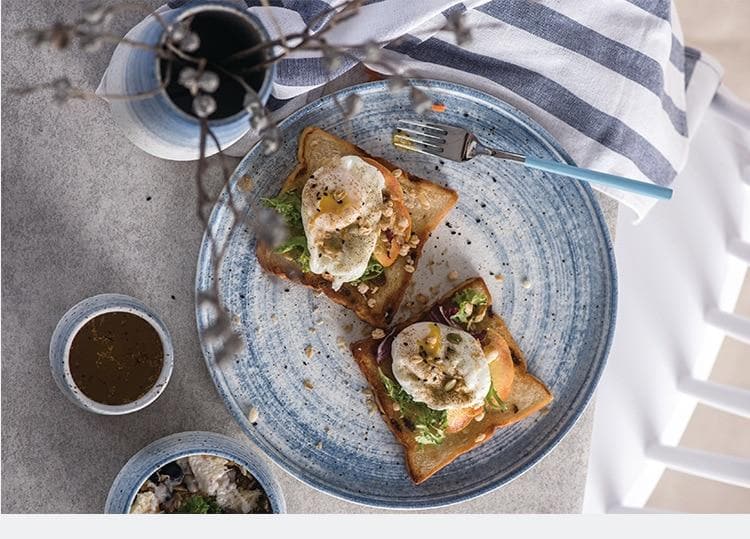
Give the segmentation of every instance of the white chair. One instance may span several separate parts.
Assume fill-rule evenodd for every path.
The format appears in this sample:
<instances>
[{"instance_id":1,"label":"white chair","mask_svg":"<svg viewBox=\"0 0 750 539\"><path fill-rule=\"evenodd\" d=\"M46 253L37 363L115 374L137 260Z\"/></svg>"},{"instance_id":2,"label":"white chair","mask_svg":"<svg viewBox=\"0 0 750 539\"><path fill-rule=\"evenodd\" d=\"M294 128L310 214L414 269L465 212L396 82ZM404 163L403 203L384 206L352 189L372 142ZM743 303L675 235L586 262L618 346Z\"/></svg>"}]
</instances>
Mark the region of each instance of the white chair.
<instances>
[{"instance_id":1,"label":"white chair","mask_svg":"<svg viewBox=\"0 0 750 539\"><path fill-rule=\"evenodd\" d=\"M597 390L592 441L583 512L650 512L643 507L666 468L750 489L750 459L689 449L677 445L698 402L744 417L750 417L750 391L707 381L725 335L750 344L750 320L732 314L750 261L750 236L747 211L750 205L750 110L722 88L704 117L691 144L689 161L677 179L674 200L659 204L640 224L633 224L633 214L621 207L616 233L615 250L619 281L618 322L608 364Z\"/></svg>"}]
</instances>

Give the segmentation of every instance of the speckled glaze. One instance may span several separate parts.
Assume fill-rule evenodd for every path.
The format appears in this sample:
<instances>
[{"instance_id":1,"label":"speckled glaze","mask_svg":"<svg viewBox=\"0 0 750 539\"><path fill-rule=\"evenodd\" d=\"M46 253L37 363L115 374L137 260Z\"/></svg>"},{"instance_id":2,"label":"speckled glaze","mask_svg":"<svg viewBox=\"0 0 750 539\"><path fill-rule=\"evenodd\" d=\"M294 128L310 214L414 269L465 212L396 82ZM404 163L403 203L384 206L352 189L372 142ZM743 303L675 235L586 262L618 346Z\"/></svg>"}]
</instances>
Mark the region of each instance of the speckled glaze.
<instances>
[{"instance_id":1,"label":"speckled glaze","mask_svg":"<svg viewBox=\"0 0 750 539\"><path fill-rule=\"evenodd\" d=\"M194 160L199 158L200 125L196 118L190 116L174 105L164 90L154 96L144 99L129 100L115 99L110 101L110 109L113 117L126 136L139 148L157 157L174 160ZM119 44L115 50L106 72L97 91L98 95L132 95L151 91L161 85L156 54L150 50ZM219 9L233 13L249 22L264 40L270 39L262 24L246 10L228 2L200 0L194 0L181 7L173 9L164 6L158 11L167 25L203 10ZM234 115L223 119L208 121L222 148L230 146L248 132L250 127L248 110L244 110ZM148 16L125 35L128 39L152 45L160 44L164 30L154 16ZM258 96L264 104L270 95L275 66L271 65L266 71ZM214 144L209 143L206 147L206 155L212 155L218 151Z\"/></svg>"},{"instance_id":2,"label":"speckled glaze","mask_svg":"<svg viewBox=\"0 0 750 539\"><path fill-rule=\"evenodd\" d=\"M547 411L497 432L490 441L458 459L421 485L415 486L407 475L401 447L378 415L370 413L362 390L367 386L346 345L369 334L369 329L348 311L302 287L265 274L256 261L254 233L244 227L232 236L219 278L219 290L247 344L233 360L217 366L210 343L201 339L207 365L223 399L248 436L281 467L301 480L325 492L356 503L392 508L427 508L460 502L490 491L525 472L555 446L576 421L590 399L603 368L614 329L616 306L616 275L611 243L602 214L589 185L483 156L467 163L443 162L434 157L398 150L391 145L391 133L398 119L416 118L406 92L391 93L383 81L345 89L336 95L341 100L354 91L364 99L363 112L347 123L330 95L310 104L282 122L283 146L272 158L263 157L256 146L239 165L231 186L252 216L261 211L260 198L274 195L295 163L298 135L305 126L318 125L415 174L458 190L460 202L427 242L411 288L396 318L403 319L423 307L414 299L419 292L432 300L456 284L446 277L454 269L461 279L481 275L491 288L494 310L504 317L527 358L529 370L548 385L556 398ZM424 119L465 126L491 146L563 162L573 163L548 133L516 109L479 91L450 83L418 80L417 85L447 108L446 113L427 113ZM211 228L220 245L224 243L231 223L224 192L211 217ZM197 291L205 290L213 280L207 244L204 239L197 270ZM198 308L197 321L201 336L212 315ZM245 175L253 180L251 192L240 191L235 180ZM245 418L253 405L261 412L256 426ZM315 351L310 359L304 351L308 345Z\"/></svg>"},{"instance_id":3,"label":"speckled glaze","mask_svg":"<svg viewBox=\"0 0 750 539\"><path fill-rule=\"evenodd\" d=\"M87 411L107 415L122 415L140 410L152 402L162 393L172 374L174 357L172 343L168 329L155 312L137 299L122 294L101 294L83 300L68 310L58 323L51 338L49 354L50 364L53 377L63 393L74 403ZM73 380L69 365L69 352L74 337L87 322L97 316L109 312L127 312L143 318L155 329L160 338L164 355L162 370L154 386L145 394L135 401L122 405L107 405L94 401L81 392Z\"/></svg>"},{"instance_id":4,"label":"speckled glaze","mask_svg":"<svg viewBox=\"0 0 750 539\"><path fill-rule=\"evenodd\" d=\"M129 513L131 505L140 487L149 476L164 465L177 459L191 455L202 454L215 455L235 462L245 467L257 480L269 498L273 513L286 513L285 501L280 488L269 467L260 457L236 440L219 434L208 432L193 431L173 434L160 439L143 448L128 461L115 478L109 492L105 505L105 512L118 514Z\"/></svg>"}]
</instances>

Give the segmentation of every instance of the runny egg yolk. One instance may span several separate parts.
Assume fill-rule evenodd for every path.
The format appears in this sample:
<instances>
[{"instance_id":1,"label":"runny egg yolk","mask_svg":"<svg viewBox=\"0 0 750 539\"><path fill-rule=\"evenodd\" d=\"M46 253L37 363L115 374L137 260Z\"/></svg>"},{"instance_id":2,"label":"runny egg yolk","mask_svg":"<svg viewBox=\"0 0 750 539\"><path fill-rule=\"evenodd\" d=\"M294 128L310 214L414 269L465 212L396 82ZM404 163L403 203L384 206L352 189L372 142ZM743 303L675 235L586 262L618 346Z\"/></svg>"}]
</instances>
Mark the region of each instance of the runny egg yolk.
<instances>
[{"instance_id":1,"label":"runny egg yolk","mask_svg":"<svg viewBox=\"0 0 750 539\"><path fill-rule=\"evenodd\" d=\"M432 324L429 329L429 332L426 338L420 342L421 345L429 357L437 357L440 355L442 343L442 337L440 329L436 324Z\"/></svg>"},{"instance_id":2,"label":"runny egg yolk","mask_svg":"<svg viewBox=\"0 0 750 539\"><path fill-rule=\"evenodd\" d=\"M337 200L333 195L327 194L321 198L318 207L321 213L341 213L348 205L348 198L344 195L341 200Z\"/></svg>"}]
</instances>

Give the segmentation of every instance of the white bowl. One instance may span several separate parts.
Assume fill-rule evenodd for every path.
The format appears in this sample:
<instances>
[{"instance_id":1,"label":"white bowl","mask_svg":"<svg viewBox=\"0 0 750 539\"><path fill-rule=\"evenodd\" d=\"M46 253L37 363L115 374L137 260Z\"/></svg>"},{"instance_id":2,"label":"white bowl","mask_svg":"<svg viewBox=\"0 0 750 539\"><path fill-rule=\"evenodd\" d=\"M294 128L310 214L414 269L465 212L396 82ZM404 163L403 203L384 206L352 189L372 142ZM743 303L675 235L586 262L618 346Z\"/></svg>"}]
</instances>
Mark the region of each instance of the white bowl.
<instances>
[{"instance_id":1,"label":"white bowl","mask_svg":"<svg viewBox=\"0 0 750 539\"><path fill-rule=\"evenodd\" d=\"M140 410L152 402L162 393L170 378L173 368L173 349L170 334L165 325L153 311L137 299L122 294L101 294L83 300L67 311L58 323L52 335L49 354L52 374L61 391L74 403L87 411L107 415L122 415ZM144 395L132 402L121 405L109 405L97 402L86 396L75 383L70 370L69 359L70 347L75 336L86 323L97 316L108 312L126 312L136 315L148 322L156 331L161 341L163 352L163 360L162 369L156 382Z\"/></svg>"}]
</instances>

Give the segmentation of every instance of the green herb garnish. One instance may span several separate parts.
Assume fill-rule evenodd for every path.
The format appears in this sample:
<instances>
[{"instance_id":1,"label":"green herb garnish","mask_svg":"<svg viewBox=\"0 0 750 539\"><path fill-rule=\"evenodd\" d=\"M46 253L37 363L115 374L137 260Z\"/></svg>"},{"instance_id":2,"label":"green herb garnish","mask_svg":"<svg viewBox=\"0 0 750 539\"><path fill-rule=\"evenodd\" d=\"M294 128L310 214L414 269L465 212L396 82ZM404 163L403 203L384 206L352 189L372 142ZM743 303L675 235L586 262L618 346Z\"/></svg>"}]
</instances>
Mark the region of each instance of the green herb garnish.
<instances>
[{"instance_id":1,"label":"green herb garnish","mask_svg":"<svg viewBox=\"0 0 750 539\"><path fill-rule=\"evenodd\" d=\"M303 272L310 272L310 255L307 244L306 236L304 234L290 237L285 241L276 247L275 252L280 253L289 254L300 265Z\"/></svg>"},{"instance_id":2,"label":"green herb garnish","mask_svg":"<svg viewBox=\"0 0 750 539\"><path fill-rule=\"evenodd\" d=\"M415 402L409 394L395 381L386 376L381 369L378 369L379 376L390 398L400 406L400 416L412 422L416 428L415 441L421 445L433 445L440 444L445 438L445 430L447 426L447 414L445 410L440 411L432 410L423 403Z\"/></svg>"},{"instance_id":3,"label":"green herb garnish","mask_svg":"<svg viewBox=\"0 0 750 539\"><path fill-rule=\"evenodd\" d=\"M303 272L310 272L310 255L302 222L301 209L301 194L296 191L288 191L271 198L262 198L262 204L273 209L282 216L287 225L288 231L288 239L275 248L275 252L288 255L300 265Z\"/></svg>"},{"instance_id":4,"label":"green herb garnish","mask_svg":"<svg viewBox=\"0 0 750 539\"><path fill-rule=\"evenodd\" d=\"M371 280L376 278L384 272L384 268L376 259L371 257L369 261L366 269L362 276L355 280L350 282L355 286L363 282Z\"/></svg>"},{"instance_id":5,"label":"green herb garnish","mask_svg":"<svg viewBox=\"0 0 750 539\"><path fill-rule=\"evenodd\" d=\"M484 293L469 288L457 293L452 299L453 303L458 307L458 312L450 317L451 319L466 325L468 329L476 318L475 306L480 306L487 305L488 299Z\"/></svg>"},{"instance_id":6,"label":"green herb garnish","mask_svg":"<svg viewBox=\"0 0 750 539\"><path fill-rule=\"evenodd\" d=\"M295 190L281 193L275 197L269 198L261 198L262 205L273 209L283 217L291 232L292 229L302 229L301 202L301 194Z\"/></svg>"},{"instance_id":7,"label":"green herb garnish","mask_svg":"<svg viewBox=\"0 0 750 539\"><path fill-rule=\"evenodd\" d=\"M508 406L499 396L494 388L493 384L491 383L488 393L485 399L485 405L490 408L500 410L498 411L504 412L508 412Z\"/></svg>"},{"instance_id":8,"label":"green herb garnish","mask_svg":"<svg viewBox=\"0 0 750 539\"><path fill-rule=\"evenodd\" d=\"M210 514L223 513L223 511L216 501L214 497L203 496L198 494L195 494L182 503L178 511L180 513L205 514Z\"/></svg>"}]
</instances>

